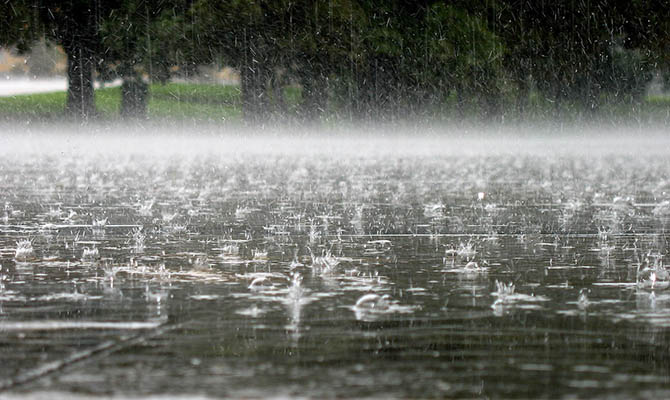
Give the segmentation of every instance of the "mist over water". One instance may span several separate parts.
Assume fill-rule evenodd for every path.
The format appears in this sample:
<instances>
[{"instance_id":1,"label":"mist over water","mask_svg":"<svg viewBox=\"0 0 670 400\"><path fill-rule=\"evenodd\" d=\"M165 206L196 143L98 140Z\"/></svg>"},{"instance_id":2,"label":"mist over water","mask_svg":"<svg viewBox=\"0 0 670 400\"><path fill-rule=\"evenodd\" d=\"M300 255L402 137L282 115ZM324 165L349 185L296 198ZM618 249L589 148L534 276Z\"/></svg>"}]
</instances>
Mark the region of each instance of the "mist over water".
<instances>
[{"instance_id":1,"label":"mist over water","mask_svg":"<svg viewBox=\"0 0 670 400\"><path fill-rule=\"evenodd\" d=\"M601 156L612 154L650 155L664 152L667 140L667 126L640 126L623 124L616 126L563 124L559 123L506 125L480 124L383 123L340 124L331 127L290 125L260 126L246 127L232 124L227 126L203 123L179 124L128 121L116 123L66 124L42 123L26 124L6 123L0 126L3 133L0 137L0 154L38 157L51 154L66 154L83 156L107 153L120 156L137 153L147 156L162 156L171 155L196 156L226 154L253 154L268 153L299 157L326 154L363 158L373 155L412 156L467 156L480 154L579 155L586 153Z\"/></svg>"},{"instance_id":2,"label":"mist over water","mask_svg":"<svg viewBox=\"0 0 670 400\"><path fill-rule=\"evenodd\" d=\"M126 126L9 126L0 139L0 357L3 367L0 388L10 398L91 396L322 397L596 397L667 396L669 388L668 339L670 273L666 270L667 228L670 218L670 162L664 130L595 128L557 132L555 126L494 129L433 126L379 126L367 128L246 128Z\"/></svg>"},{"instance_id":3,"label":"mist over water","mask_svg":"<svg viewBox=\"0 0 670 400\"><path fill-rule=\"evenodd\" d=\"M668 43L670 0L625 2L606 0L572 1L499 0L446 2L349 0L309 1L80 1L0 0L0 399L177 398L670 398L670 272L667 263L670 210L670 61Z\"/></svg>"}]
</instances>

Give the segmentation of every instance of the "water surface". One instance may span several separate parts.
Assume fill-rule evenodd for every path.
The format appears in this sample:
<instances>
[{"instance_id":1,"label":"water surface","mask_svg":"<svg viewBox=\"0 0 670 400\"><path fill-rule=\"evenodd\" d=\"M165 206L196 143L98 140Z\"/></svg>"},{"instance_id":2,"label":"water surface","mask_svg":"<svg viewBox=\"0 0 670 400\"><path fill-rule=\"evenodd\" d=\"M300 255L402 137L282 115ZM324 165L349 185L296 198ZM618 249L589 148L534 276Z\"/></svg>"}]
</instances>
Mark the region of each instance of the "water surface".
<instances>
[{"instance_id":1,"label":"water surface","mask_svg":"<svg viewBox=\"0 0 670 400\"><path fill-rule=\"evenodd\" d=\"M53 147L32 148L27 140L6 141L17 151L6 150L0 165L0 330L1 389L11 398L93 396L140 397L150 395L231 397L583 397L665 397L670 393L668 347L670 320L670 277L664 266L670 210L670 157L639 142L624 148L588 141L557 148L549 141L386 140L345 139L328 141L267 139L132 139L95 144L77 137L52 140Z\"/></svg>"}]
</instances>

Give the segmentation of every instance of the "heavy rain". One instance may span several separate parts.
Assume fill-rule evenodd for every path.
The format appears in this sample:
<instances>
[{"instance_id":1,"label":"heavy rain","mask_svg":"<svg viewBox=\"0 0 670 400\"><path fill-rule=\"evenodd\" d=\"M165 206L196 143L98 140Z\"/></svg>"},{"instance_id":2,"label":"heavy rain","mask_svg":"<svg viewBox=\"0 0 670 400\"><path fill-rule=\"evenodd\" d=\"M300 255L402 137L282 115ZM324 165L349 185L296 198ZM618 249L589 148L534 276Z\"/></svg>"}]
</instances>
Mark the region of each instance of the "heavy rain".
<instances>
[{"instance_id":1,"label":"heavy rain","mask_svg":"<svg viewBox=\"0 0 670 400\"><path fill-rule=\"evenodd\" d=\"M0 3L0 216L0 399L51 398L665 398L670 396L670 270L666 266L670 234L670 34L666 0L624 3L605 0L563 2L494 0L470 2L404 1L48 1L21 0Z\"/></svg>"}]
</instances>

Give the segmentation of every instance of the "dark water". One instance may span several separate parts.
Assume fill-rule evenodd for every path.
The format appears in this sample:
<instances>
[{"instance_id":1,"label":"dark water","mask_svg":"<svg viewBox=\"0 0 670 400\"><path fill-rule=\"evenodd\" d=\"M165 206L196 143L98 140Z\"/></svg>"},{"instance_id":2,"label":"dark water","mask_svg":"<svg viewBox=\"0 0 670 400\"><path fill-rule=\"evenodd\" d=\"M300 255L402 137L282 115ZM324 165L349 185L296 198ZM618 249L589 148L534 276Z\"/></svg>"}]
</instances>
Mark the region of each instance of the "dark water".
<instances>
[{"instance_id":1,"label":"dark water","mask_svg":"<svg viewBox=\"0 0 670 400\"><path fill-rule=\"evenodd\" d=\"M112 395L126 398L153 395L222 397L380 397L663 398L670 395L670 308L669 275L664 266L670 217L670 156L646 157L624 152L578 153L449 153L344 155L305 151L147 154L116 155L75 151L7 156L0 163L0 370L0 395L16 398Z\"/></svg>"}]
</instances>

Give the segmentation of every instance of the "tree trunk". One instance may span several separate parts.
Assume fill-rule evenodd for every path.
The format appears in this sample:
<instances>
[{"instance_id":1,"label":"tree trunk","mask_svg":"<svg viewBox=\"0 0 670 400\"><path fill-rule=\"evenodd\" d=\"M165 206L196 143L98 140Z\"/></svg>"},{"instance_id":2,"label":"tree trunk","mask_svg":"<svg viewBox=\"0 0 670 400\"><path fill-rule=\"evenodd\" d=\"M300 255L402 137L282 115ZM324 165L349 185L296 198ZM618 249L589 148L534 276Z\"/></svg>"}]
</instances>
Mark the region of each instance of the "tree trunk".
<instances>
[{"instance_id":1,"label":"tree trunk","mask_svg":"<svg viewBox=\"0 0 670 400\"><path fill-rule=\"evenodd\" d=\"M354 78L356 84L355 89L352 108L354 119L363 121L372 119L375 103L374 71L372 63L368 61L368 65L364 66L365 69L361 70Z\"/></svg>"},{"instance_id":2,"label":"tree trunk","mask_svg":"<svg viewBox=\"0 0 670 400\"><path fill-rule=\"evenodd\" d=\"M124 73L122 78L121 93L122 96L121 101L120 115L125 118L146 119L147 115L147 109L149 89L148 85L137 72L133 70L132 66L128 66L123 68Z\"/></svg>"},{"instance_id":3,"label":"tree trunk","mask_svg":"<svg viewBox=\"0 0 670 400\"><path fill-rule=\"evenodd\" d=\"M243 66L241 72L241 90L243 115L244 119L247 123L254 123L263 122L267 115L267 96L265 92L265 74L261 65L257 62L256 64Z\"/></svg>"},{"instance_id":4,"label":"tree trunk","mask_svg":"<svg viewBox=\"0 0 670 400\"><path fill-rule=\"evenodd\" d=\"M266 55L263 50L263 38L252 28L244 31L244 51L240 73L240 81L243 118L246 123L255 124L264 122L268 113L268 101L266 91L268 72L269 63L267 62Z\"/></svg>"},{"instance_id":5,"label":"tree trunk","mask_svg":"<svg viewBox=\"0 0 670 400\"><path fill-rule=\"evenodd\" d=\"M68 71L68 87L66 109L66 114L77 119L88 120L96 115L94 87L93 86L94 54L91 48L85 45L84 41L80 39L75 38L66 46L64 46L67 57Z\"/></svg>"},{"instance_id":6,"label":"tree trunk","mask_svg":"<svg viewBox=\"0 0 670 400\"><path fill-rule=\"evenodd\" d=\"M255 122L257 117L259 107L257 98L258 94L255 72L251 66L243 65L240 72L240 79L242 107L242 111L244 120L249 123Z\"/></svg>"},{"instance_id":7,"label":"tree trunk","mask_svg":"<svg viewBox=\"0 0 670 400\"><path fill-rule=\"evenodd\" d=\"M527 116L527 109L530 103L530 86L529 77L530 73L528 68L522 67L517 67L515 70L515 81L517 85L518 93L517 91L516 102L517 116L520 120L524 120Z\"/></svg>"},{"instance_id":8,"label":"tree trunk","mask_svg":"<svg viewBox=\"0 0 670 400\"><path fill-rule=\"evenodd\" d=\"M463 119L465 116L465 89L464 85L461 81L457 81L454 85L454 89L456 93L456 109L458 116L458 118Z\"/></svg>"},{"instance_id":9,"label":"tree trunk","mask_svg":"<svg viewBox=\"0 0 670 400\"><path fill-rule=\"evenodd\" d=\"M326 79L321 73L310 71L304 74L301 84L302 84L302 95L303 99L301 105L303 116L307 121L312 122L318 121L321 119L325 112L327 101L327 84Z\"/></svg>"}]
</instances>

